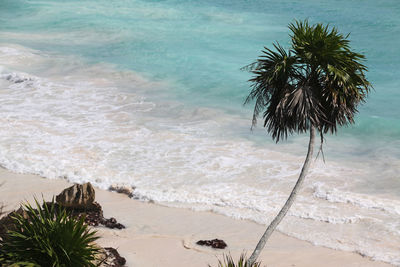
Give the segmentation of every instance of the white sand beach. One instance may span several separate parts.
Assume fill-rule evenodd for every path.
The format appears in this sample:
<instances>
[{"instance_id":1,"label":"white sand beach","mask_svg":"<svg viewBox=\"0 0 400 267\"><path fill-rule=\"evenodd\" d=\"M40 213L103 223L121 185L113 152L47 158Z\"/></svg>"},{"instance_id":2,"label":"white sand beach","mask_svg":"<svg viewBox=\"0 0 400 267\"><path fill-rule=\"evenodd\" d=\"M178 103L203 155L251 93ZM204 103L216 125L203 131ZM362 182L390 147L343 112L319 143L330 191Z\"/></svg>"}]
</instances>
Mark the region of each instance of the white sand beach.
<instances>
[{"instance_id":1,"label":"white sand beach","mask_svg":"<svg viewBox=\"0 0 400 267\"><path fill-rule=\"evenodd\" d=\"M127 266L147 267L208 266L216 266L218 258L224 253L230 252L234 257L238 257L243 250L250 253L264 230L264 226L246 220L237 220L210 212L195 212L191 210L165 207L150 203L144 203L130 198L123 194L96 189L96 199L103 207L105 217L114 217L127 227L122 230L113 230L101 227L96 228L101 238L98 242L103 246L111 246L117 248L121 255L127 259ZM315 246L309 243L275 232L261 255L262 264L269 267L290 266L302 267L319 266L329 267L348 266L377 266L391 266L391 265L369 259L355 253L339 251ZM51 180L42 178L38 176L13 173L4 169L0 169L0 200L5 206L6 212L16 208L25 200L32 201L34 196L41 199L42 195L47 201L71 184L64 180ZM199 246L194 243L201 239L213 239L216 238L223 239L229 246L223 250L218 250Z\"/></svg>"}]
</instances>

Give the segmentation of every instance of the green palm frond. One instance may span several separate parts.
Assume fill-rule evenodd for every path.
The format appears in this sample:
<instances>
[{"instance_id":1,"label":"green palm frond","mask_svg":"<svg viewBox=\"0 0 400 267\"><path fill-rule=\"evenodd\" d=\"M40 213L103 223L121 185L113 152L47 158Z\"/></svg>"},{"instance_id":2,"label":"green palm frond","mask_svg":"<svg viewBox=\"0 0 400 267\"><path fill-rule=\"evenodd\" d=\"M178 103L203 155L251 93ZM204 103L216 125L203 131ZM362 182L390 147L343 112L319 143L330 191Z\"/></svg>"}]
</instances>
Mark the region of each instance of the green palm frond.
<instances>
[{"instance_id":1,"label":"green palm frond","mask_svg":"<svg viewBox=\"0 0 400 267\"><path fill-rule=\"evenodd\" d=\"M311 125L316 127L321 133L336 132L338 126L354 123L354 117L357 112L357 106L364 101L371 87L364 74L368 69L363 63L364 55L352 51L349 44L348 35L341 35L336 28L321 24L311 25L306 21L290 23L292 47L287 51L278 44L273 44L274 50L265 47L263 53L256 62L250 64L248 68L254 75L250 80L251 84L251 91L245 101L245 105L254 99L253 126L257 123L257 117L262 113L264 120L264 125L268 131L277 142L295 132L300 133L306 132Z\"/></svg>"},{"instance_id":2,"label":"green palm frond","mask_svg":"<svg viewBox=\"0 0 400 267\"><path fill-rule=\"evenodd\" d=\"M249 95L245 101L246 104L255 99L256 103L254 109L252 126L255 126L257 122L257 117L263 109L271 103L277 104L281 95L283 95L290 90L292 79L298 75L298 71L295 67L297 62L295 57L292 56L290 52L288 54L278 43L273 45L277 51L272 50L267 48L263 51L263 55L253 65L252 72L256 75L250 80L252 83L252 89Z\"/></svg>"}]
</instances>

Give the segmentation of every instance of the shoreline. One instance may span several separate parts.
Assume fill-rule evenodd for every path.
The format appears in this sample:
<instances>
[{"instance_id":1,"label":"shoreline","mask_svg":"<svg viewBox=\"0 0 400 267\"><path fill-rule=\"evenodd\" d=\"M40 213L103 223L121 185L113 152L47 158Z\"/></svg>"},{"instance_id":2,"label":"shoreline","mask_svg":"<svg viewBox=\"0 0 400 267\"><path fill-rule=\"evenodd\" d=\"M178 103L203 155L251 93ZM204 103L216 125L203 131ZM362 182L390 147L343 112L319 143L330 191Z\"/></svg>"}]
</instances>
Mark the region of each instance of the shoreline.
<instances>
[{"instance_id":1,"label":"shoreline","mask_svg":"<svg viewBox=\"0 0 400 267\"><path fill-rule=\"evenodd\" d=\"M172 267L179 266L217 266L217 258L222 259L222 253L231 253L235 260L244 250L249 255L266 227L250 221L234 219L226 216L206 211L195 211L188 209L167 207L151 203L147 203L132 199L125 195L96 188L96 201L100 203L103 208L105 217L114 217L127 227L122 230L113 230L102 227L95 228L101 237L98 242L101 246L111 246L117 248L121 255L127 259L127 266L149 267L154 266ZM377 267L394 266L386 263L379 262L352 252L341 251L315 246L308 242L293 238L276 231L272 236L260 256L263 265L272 266L294 266L298 267L321 266L333 267L342 266L371 266ZM35 175L13 173L0 167L0 203L5 204L5 213L18 207L20 203L33 200L34 196L40 201L42 197L49 200L71 184L65 180L57 179L48 179ZM223 239L229 246L223 250L217 250L199 246L195 244L200 239Z\"/></svg>"}]
</instances>

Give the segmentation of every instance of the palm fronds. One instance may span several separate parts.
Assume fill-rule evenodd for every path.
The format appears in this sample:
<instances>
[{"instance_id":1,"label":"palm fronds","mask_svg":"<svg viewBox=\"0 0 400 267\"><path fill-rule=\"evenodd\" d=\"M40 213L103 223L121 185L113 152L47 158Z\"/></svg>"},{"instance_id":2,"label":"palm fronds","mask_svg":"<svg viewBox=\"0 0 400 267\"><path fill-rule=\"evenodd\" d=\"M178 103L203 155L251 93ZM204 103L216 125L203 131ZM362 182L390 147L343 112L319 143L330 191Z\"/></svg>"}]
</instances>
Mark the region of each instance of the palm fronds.
<instances>
[{"instance_id":1,"label":"palm fronds","mask_svg":"<svg viewBox=\"0 0 400 267\"><path fill-rule=\"evenodd\" d=\"M363 63L364 56L351 50L349 44L348 35L344 36L335 28L330 28L321 24L309 25L308 21L300 22L290 23L292 45L288 51L278 44L273 44L275 50L264 48L263 53L256 62L245 67L255 75L250 79L251 85L251 91L246 99L245 104L255 99L252 124L253 128L257 122L257 117L262 113L264 120L264 125L277 142L295 132L300 133L306 132L312 126L316 127L321 133L336 132L338 126L354 123L354 117L357 112L357 106L364 101L371 87L364 74L368 70Z\"/></svg>"}]
</instances>

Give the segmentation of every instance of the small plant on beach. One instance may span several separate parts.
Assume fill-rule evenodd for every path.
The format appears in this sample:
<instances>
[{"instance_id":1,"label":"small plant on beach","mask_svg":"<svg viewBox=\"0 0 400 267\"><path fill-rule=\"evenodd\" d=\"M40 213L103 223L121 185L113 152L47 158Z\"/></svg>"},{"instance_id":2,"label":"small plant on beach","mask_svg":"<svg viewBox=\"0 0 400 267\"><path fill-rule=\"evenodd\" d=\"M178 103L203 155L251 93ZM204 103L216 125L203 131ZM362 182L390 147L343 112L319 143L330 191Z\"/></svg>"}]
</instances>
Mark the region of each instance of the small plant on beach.
<instances>
[{"instance_id":1,"label":"small plant on beach","mask_svg":"<svg viewBox=\"0 0 400 267\"><path fill-rule=\"evenodd\" d=\"M264 126L276 142L294 133L310 133L307 155L298 179L288 199L278 214L272 221L261 238L249 260L250 264L255 262L269 237L286 214L293 203L296 197L308 171L313 153L315 136L316 132L321 135L321 146L320 151L322 152L323 133L336 133L339 126L353 124L358 105L364 101L371 87L364 74L368 70L362 63L364 55L352 51L349 45L348 35L344 36L335 28L321 24L309 25L308 21L301 22L297 21L288 25L291 32L291 48L287 51L278 43L274 44L274 50L265 47L264 53L257 61L243 68L251 71L255 76L250 80L252 89L244 104L255 101L252 125L255 126L259 113L263 114Z\"/></svg>"},{"instance_id":2,"label":"small plant on beach","mask_svg":"<svg viewBox=\"0 0 400 267\"><path fill-rule=\"evenodd\" d=\"M68 216L66 210L56 206L54 200L50 203L45 202L41 206L36 199L36 210L28 203L23 205L24 215L15 214L13 218L17 230L8 232L8 235L0 248L0 258L4 262L28 262L34 266L90 266L94 266L95 257L99 250L94 244L94 241L98 239L96 232L89 230L88 226L84 223L84 218L78 219Z\"/></svg>"},{"instance_id":3,"label":"small plant on beach","mask_svg":"<svg viewBox=\"0 0 400 267\"><path fill-rule=\"evenodd\" d=\"M249 262L246 258L246 254L242 254L237 262L234 260L230 254L224 254L223 259L223 261L219 260L218 261L218 267L260 267L261 265L261 263L259 262L255 262L251 264ZM209 267L211 267L210 264Z\"/></svg>"}]
</instances>

